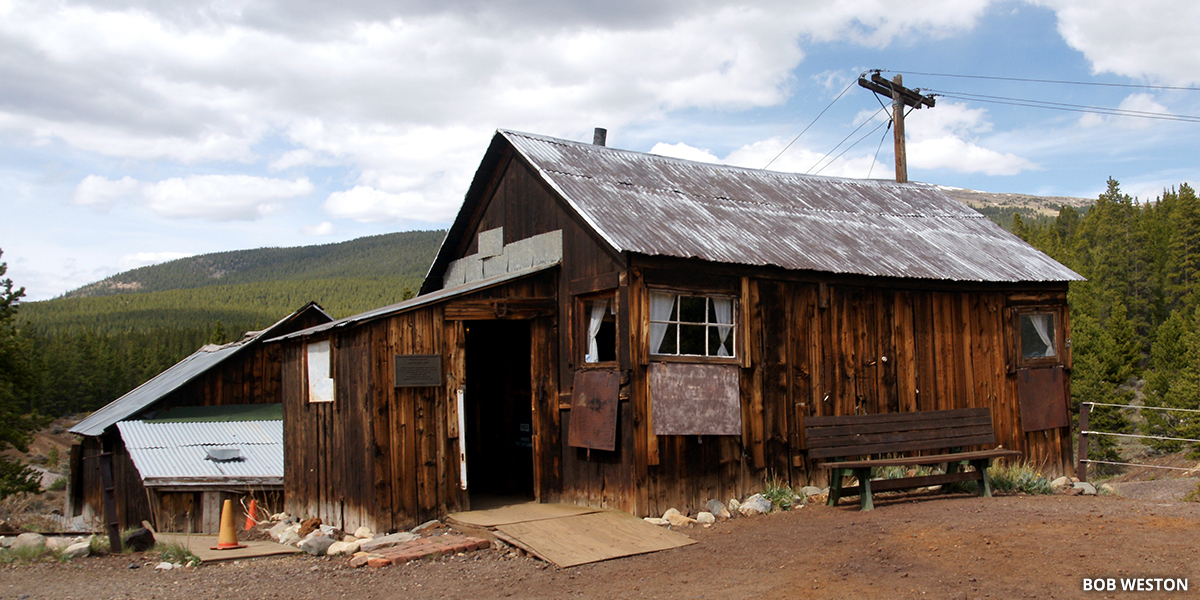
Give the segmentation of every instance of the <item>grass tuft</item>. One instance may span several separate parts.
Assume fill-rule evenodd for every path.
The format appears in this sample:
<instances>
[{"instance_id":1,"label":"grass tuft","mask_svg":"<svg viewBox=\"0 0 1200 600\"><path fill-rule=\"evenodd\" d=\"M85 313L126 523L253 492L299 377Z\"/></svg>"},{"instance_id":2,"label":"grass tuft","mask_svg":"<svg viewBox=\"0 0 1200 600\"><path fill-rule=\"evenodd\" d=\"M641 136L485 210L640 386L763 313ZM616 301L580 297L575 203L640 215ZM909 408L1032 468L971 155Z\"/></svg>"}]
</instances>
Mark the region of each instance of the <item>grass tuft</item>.
<instances>
[{"instance_id":1,"label":"grass tuft","mask_svg":"<svg viewBox=\"0 0 1200 600\"><path fill-rule=\"evenodd\" d=\"M1012 463L1003 465L997 464L990 467L988 474L995 490L1006 492L1019 492L1034 495L1044 495L1052 493L1050 481L1032 466L1026 463Z\"/></svg>"},{"instance_id":2,"label":"grass tuft","mask_svg":"<svg viewBox=\"0 0 1200 600\"><path fill-rule=\"evenodd\" d=\"M777 507L782 510L788 510L795 503L797 496L793 489L775 474L766 478L762 496L772 503L772 505Z\"/></svg>"},{"instance_id":3,"label":"grass tuft","mask_svg":"<svg viewBox=\"0 0 1200 600\"><path fill-rule=\"evenodd\" d=\"M154 551L159 557L161 561L185 565L192 561L198 564L202 561L187 548L184 544L176 542L160 542L155 545Z\"/></svg>"}]
</instances>

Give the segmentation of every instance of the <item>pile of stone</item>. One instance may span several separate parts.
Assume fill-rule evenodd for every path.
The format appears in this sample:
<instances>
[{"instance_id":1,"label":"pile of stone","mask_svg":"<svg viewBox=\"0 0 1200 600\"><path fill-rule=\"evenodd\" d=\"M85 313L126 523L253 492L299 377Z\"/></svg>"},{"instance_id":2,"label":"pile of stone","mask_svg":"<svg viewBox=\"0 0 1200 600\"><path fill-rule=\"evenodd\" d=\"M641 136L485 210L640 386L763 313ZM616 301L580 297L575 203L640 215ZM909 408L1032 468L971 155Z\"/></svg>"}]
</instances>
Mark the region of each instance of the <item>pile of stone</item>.
<instances>
[{"instance_id":1,"label":"pile of stone","mask_svg":"<svg viewBox=\"0 0 1200 600\"><path fill-rule=\"evenodd\" d=\"M693 518L675 508L668 508L661 517L645 517L645 521L652 524L672 528L687 528L696 523L706 528L717 522L723 522L736 516L751 517L768 514L782 510L794 510L802 508L806 503L823 502L827 496L828 490L809 486L800 489L799 494L793 494L793 501L785 506L777 506L761 494L755 494L739 501L736 497L725 503L715 499L709 500L702 511L697 512Z\"/></svg>"},{"instance_id":2,"label":"pile of stone","mask_svg":"<svg viewBox=\"0 0 1200 600\"><path fill-rule=\"evenodd\" d=\"M47 553L56 553L63 558L81 558L90 555L91 536L81 537L47 536L37 533L22 533L16 536L8 536L0 537L0 546L14 552Z\"/></svg>"},{"instance_id":3,"label":"pile of stone","mask_svg":"<svg viewBox=\"0 0 1200 600\"><path fill-rule=\"evenodd\" d=\"M351 565L358 567L368 565L379 567L394 564L400 564L425 557L463 553L489 547L490 541L462 536L448 531L436 520L425 523L409 531L378 535L363 526L349 534L321 523L321 519L315 518L302 521L288 515L276 515L271 518L278 523L267 532L279 543L295 546L314 556L352 556Z\"/></svg>"},{"instance_id":4,"label":"pile of stone","mask_svg":"<svg viewBox=\"0 0 1200 600\"><path fill-rule=\"evenodd\" d=\"M1102 484L1098 487L1088 482L1081 481L1077 478L1062 476L1052 481L1050 485L1053 492L1058 494L1081 495L1115 494L1114 488L1107 484Z\"/></svg>"}]
</instances>

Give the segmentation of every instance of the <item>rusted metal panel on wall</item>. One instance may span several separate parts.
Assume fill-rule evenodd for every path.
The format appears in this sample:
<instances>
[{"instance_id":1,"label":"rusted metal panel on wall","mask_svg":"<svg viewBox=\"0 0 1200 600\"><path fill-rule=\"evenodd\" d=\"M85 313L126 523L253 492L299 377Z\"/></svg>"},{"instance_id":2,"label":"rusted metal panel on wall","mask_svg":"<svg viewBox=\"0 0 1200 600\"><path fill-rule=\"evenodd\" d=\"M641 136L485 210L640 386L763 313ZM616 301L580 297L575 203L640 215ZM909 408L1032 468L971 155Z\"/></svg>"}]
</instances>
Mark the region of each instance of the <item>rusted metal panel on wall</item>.
<instances>
[{"instance_id":1,"label":"rusted metal panel on wall","mask_svg":"<svg viewBox=\"0 0 1200 600\"><path fill-rule=\"evenodd\" d=\"M1018 371L1018 395L1020 404L1022 428L1024 432L1037 431L1066 427L1069 423L1063 379L1063 370L1061 366L1052 368L1032 369Z\"/></svg>"},{"instance_id":2,"label":"rusted metal panel on wall","mask_svg":"<svg viewBox=\"0 0 1200 600\"><path fill-rule=\"evenodd\" d=\"M568 446L610 451L616 450L619 383L619 373L614 370L583 370L575 371L570 415L571 423L568 442Z\"/></svg>"},{"instance_id":3,"label":"rusted metal panel on wall","mask_svg":"<svg viewBox=\"0 0 1200 600\"><path fill-rule=\"evenodd\" d=\"M676 363L656 363L650 365L650 389L654 431L655 435L728 435L739 436L743 433L739 387L740 370L737 365Z\"/></svg>"}]
</instances>

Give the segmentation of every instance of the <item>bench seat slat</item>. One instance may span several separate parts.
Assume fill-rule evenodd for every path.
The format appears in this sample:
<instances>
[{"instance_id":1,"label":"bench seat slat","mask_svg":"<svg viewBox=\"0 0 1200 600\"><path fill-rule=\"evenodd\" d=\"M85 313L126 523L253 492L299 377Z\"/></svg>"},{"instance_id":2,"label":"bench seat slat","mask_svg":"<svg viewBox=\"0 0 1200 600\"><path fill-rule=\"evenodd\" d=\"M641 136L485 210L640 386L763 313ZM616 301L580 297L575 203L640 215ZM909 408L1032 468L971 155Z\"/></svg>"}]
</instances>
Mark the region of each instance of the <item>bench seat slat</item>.
<instances>
[{"instance_id":1,"label":"bench seat slat","mask_svg":"<svg viewBox=\"0 0 1200 600\"><path fill-rule=\"evenodd\" d=\"M812 458L824 458L848 456L862 456L926 450L941 450L951 448L995 444L995 434L925 440L914 440L901 443L884 443L872 444L850 447L848 452L846 447L820 448L811 449L808 455Z\"/></svg>"},{"instance_id":2,"label":"bench seat slat","mask_svg":"<svg viewBox=\"0 0 1200 600\"><path fill-rule=\"evenodd\" d=\"M1015 450L999 449L966 452L929 455L925 456L903 457L868 460L846 461L834 461L817 463L817 468L843 468L847 469L915 465L925 465L985 459L990 459L1020 456L1020 452Z\"/></svg>"}]
</instances>

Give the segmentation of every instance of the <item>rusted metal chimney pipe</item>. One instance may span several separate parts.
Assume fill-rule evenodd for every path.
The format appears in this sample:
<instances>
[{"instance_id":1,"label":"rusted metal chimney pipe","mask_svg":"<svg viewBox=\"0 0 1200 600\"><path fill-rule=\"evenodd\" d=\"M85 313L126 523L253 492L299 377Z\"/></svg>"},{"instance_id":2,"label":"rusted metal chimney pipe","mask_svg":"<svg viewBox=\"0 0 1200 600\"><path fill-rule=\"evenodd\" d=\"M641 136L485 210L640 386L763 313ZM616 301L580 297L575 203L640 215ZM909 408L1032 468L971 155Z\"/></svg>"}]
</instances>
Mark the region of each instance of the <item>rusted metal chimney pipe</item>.
<instances>
[{"instance_id":1,"label":"rusted metal chimney pipe","mask_svg":"<svg viewBox=\"0 0 1200 600\"><path fill-rule=\"evenodd\" d=\"M598 127L594 129L593 145L604 146L606 145L606 139L607 131L606 129Z\"/></svg>"}]
</instances>

